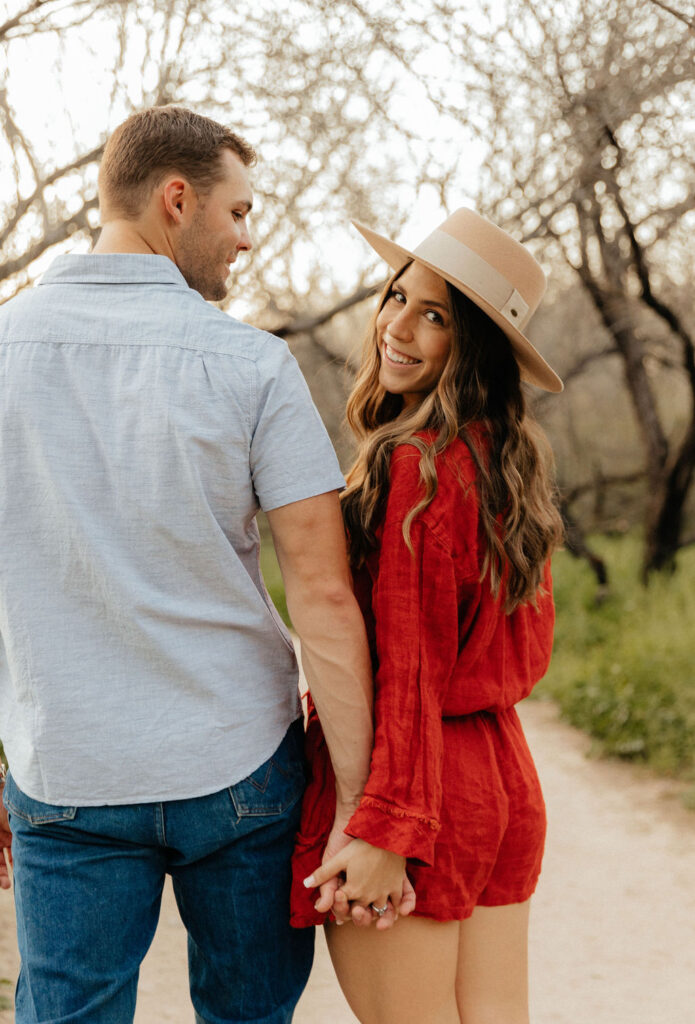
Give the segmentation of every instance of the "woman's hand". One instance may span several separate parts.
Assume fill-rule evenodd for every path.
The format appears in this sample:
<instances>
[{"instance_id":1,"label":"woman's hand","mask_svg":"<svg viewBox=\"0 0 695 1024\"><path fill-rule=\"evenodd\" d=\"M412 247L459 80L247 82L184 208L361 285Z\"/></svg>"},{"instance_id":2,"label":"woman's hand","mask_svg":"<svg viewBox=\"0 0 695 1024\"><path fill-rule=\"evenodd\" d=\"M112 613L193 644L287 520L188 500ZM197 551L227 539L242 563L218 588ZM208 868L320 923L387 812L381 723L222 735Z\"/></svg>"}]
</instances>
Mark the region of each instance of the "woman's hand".
<instances>
[{"instance_id":1,"label":"woman's hand","mask_svg":"<svg viewBox=\"0 0 695 1024\"><path fill-rule=\"evenodd\" d=\"M314 907L320 913L327 913L334 909L334 899L343 879L336 873L322 882L315 881L316 873L304 881L306 888L316 887L320 888L320 896ZM322 859L322 866L324 866L340 854L353 840L342 829L349 819L349 815L336 818L328 838Z\"/></svg>"},{"instance_id":2,"label":"woman's hand","mask_svg":"<svg viewBox=\"0 0 695 1024\"><path fill-rule=\"evenodd\" d=\"M335 845L342 845L334 826L321 867L303 883L309 888L320 886L321 895L315 906L318 911L324 913L332 910L339 924L351 917L356 924L369 925L375 919L380 930L391 927L399 915L406 916L415 908L415 894L405 872L405 858L390 851L379 848L359 839L350 839L342 834L347 843L334 854ZM375 917L371 909L372 905L376 907L388 907L384 913Z\"/></svg>"}]
</instances>

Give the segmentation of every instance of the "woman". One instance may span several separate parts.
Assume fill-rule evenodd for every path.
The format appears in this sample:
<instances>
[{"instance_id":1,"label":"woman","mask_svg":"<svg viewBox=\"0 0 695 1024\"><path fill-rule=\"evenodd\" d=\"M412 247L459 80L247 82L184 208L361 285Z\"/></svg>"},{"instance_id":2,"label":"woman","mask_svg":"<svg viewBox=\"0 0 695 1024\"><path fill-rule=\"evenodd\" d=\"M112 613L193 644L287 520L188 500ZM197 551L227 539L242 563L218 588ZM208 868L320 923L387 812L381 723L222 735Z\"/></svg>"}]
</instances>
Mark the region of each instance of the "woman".
<instances>
[{"instance_id":1,"label":"woman","mask_svg":"<svg viewBox=\"0 0 695 1024\"><path fill-rule=\"evenodd\" d=\"M348 407L348 418L360 445L342 500L356 589L369 630L375 669L375 739L370 776L360 805L344 832L355 839L310 878L316 884L345 869L355 844L368 843L405 856L416 899L415 911L388 930L327 924L329 948L340 983L358 1019L366 1024L524 1024L528 1021L526 956L529 900L539 875L545 832L545 811L538 780L514 706L547 670L554 621L548 558L561 539L561 521L552 499L551 456L543 434L526 413L521 379L554 392L563 384L522 333L546 288L543 272L528 252L505 232L465 208L454 213L412 253L360 225L355 226L396 272L382 295ZM313 711L307 737L312 770L295 860L294 923L301 927L322 920L333 896L303 890L300 881L317 864L331 827L334 807L330 763ZM395 912L385 903L357 913L376 919ZM333 907L342 924L345 903Z\"/></svg>"}]
</instances>

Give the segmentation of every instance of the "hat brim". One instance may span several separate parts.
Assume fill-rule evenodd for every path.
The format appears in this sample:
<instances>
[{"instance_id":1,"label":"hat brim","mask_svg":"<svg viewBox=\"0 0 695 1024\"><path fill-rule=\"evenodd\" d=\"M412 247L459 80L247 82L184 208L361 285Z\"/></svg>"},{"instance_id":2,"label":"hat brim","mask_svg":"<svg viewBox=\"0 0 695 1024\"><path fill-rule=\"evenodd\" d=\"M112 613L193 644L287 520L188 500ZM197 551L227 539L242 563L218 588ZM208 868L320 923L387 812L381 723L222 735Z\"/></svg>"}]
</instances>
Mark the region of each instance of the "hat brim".
<instances>
[{"instance_id":1,"label":"hat brim","mask_svg":"<svg viewBox=\"0 0 695 1024\"><path fill-rule=\"evenodd\" d=\"M371 247L396 271L401 269L407 263L414 260L430 269L459 290L483 310L502 331L511 343L523 380L549 392L558 393L564 389L563 382L528 339L505 318L500 312L473 289L437 266L421 258L362 224L356 221L351 222L362 235Z\"/></svg>"}]
</instances>

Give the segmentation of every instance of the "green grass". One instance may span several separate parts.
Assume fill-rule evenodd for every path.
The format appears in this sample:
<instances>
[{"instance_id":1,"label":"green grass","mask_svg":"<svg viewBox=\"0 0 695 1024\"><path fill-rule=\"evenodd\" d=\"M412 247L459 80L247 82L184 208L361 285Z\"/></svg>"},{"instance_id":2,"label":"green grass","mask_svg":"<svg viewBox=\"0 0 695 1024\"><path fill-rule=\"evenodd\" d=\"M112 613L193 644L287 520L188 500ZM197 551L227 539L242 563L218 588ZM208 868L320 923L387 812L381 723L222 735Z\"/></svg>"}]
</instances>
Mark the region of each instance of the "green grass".
<instances>
[{"instance_id":1,"label":"green grass","mask_svg":"<svg viewBox=\"0 0 695 1024\"><path fill-rule=\"evenodd\" d=\"M0 1010L8 1010L13 1008L14 1001L12 997L0 994ZM0 986L12 987L14 983L9 978L1 977L0 980ZM0 852L0 858L2 855Z\"/></svg>"},{"instance_id":2,"label":"green grass","mask_svg":"<svg viewBox=\"0 0 695 1024\"><path fill-rule=\"evenodd\" d=\"M536 689L536 695L553 697L565 718L594 737L596 751L644 763L660 773L695 780L695 561L695 549L682 552L676 573L653 577L646 589L639 584L640 540L635 534L622 537L595 537L591 545L606 559L610 583L608 596L597 604L595 579L586 564L561 551L553 560L557 619L554 653L550 671Z\"/></svg>"},{"instance_id":3,"label":"green grass","mask_svg":"<svg viewBox=\"0 0 695 1024\"><path fill-rule=\"evenodd\" d=\"M261 558L261 570L266 586L273 601L285 624L289 627L291 623L287 609L284 586L274 549L269 535L262 533Z\"/></svg>"}]
</instances>

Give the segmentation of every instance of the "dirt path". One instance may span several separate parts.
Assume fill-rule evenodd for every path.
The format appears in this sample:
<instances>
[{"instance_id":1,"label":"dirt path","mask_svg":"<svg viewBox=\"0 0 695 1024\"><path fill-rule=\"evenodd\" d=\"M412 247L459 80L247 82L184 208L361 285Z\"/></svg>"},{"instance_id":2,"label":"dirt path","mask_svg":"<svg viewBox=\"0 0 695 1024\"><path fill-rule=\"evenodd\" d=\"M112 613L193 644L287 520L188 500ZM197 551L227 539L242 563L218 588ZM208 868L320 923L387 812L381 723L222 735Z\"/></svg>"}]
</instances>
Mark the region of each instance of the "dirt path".
<instances>
[{"instance_id":1,"label":"dirt path","mask_svg":"<svg viewBox=\"0 0 695 1024\"><path fill-rule=\"evenodd\" d=\"M553 706L529 701L521 710L525 727L541 776L549 810L550 827L543 877L534 901L531 936L532 1021L536 1024L692 1024L695 1020L695 816L679 806L675 785L655 780L630 766L586 760L587 739L558 721ZM185 938L168 888L159 928L142 970L136 1024L192 1024L185 969ZM320 938L312 979L295 1015L295 1024L348 1024L354 1020L333 977L325 947ZM14 979L17 966L10 895L0 892L0 1000L11 992L2 979ZM12 1022L12 1011L0 1011L0 1024Z\"/></svg>"}]
</instances>

